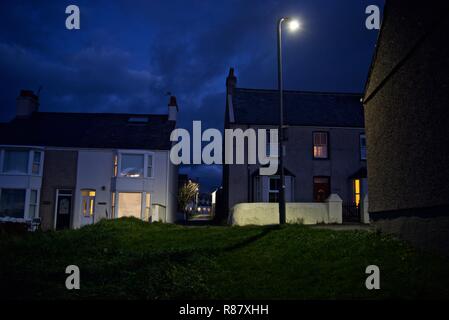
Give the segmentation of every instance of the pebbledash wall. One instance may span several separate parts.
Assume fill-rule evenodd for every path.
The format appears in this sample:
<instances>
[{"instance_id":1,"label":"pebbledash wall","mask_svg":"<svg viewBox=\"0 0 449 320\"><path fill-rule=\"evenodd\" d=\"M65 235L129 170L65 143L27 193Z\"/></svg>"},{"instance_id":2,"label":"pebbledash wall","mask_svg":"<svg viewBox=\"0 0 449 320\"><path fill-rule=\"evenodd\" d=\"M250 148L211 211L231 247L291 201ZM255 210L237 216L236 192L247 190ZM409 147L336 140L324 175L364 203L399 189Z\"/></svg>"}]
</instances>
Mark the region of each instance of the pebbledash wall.
<instances>
[{"instance_id":1,"label":"pebbledash wall","mask_svg":"<svg viewBox=\"0 0 449 320\"><path fill-rule=\"evenodd\" d=\"M320 223L329 224L342 224L342 199L336 194L331 194L329 198L323 203L286 203L286 217L287 223L310 224L316 224ZM235 205L232 209L229 218L229 223L233 225L270 225L279 223L279 203L241 203Z\"/></svg>"},{"instance_id":2,"label":"pebbledash wall","mask_svg":"<svg viewBox=\"0 0 449 320\"><path fill-rule=\"evenodd\" d=\"M449 22L445 15L449 9L448 2L433 2L423 6L414 2L388 1L385 6L382 27L364 98L368 158L369 212L375 226L384 232L393 233L423 248L435 249L449 256L449 137L448 133L449 121L448 113L449 97L449 46L447 40L449 29Z\"/></svg>"}]
</instances>

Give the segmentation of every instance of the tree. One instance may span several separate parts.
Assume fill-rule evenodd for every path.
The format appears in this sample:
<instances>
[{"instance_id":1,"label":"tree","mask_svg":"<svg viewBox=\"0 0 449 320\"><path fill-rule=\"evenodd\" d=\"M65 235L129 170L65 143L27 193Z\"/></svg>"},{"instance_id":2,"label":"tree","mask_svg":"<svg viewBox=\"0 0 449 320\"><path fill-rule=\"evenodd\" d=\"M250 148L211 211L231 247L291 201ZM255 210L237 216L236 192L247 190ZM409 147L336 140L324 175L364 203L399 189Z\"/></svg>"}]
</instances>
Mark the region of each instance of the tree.
<instances>
[{"instance_id":1,"label":"tree","mask_svg":"<svg viewBox=\"0 0 449 320\"><path fill-rule=\"evenodd\" d=\"M184 213L186 213L187 207L187 205L195 199L197 194L199 190L199 184L190 180L184 184L180 189L178 195L178 201L179 209Z\"/></svg>"}]
</instances>

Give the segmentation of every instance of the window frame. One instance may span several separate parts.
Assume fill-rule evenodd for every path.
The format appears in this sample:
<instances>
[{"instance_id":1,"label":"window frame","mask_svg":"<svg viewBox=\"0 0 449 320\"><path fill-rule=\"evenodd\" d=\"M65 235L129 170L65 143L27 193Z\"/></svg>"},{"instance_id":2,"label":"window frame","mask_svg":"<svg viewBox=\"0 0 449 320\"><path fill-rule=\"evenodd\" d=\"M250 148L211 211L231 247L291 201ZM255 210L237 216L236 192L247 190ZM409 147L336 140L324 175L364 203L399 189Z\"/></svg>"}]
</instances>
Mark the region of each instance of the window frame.
<instances>
[{"instance_id":1,"label":"window frame","mask_svg":"<svg viewBox=\"0 0 449 320\"><path fill-rule=\"evenodd\" d=\"M40 150L31 150L31 154L30 159L31 159L30 164L30 169L29 171L30 175L38 176L42 175L43 152ZM40 154L39 158L38 167L37 173L33 172L33 168L36 163L34 158L36 153L38 153Z\"/></svg>"},{"instance_id":2,"label":"window frame","mask_svg":"<svg viewBox=\"0 0 449 320\"><path fill-rule=\"evenodd\" d=\"M39 216L39 189L30 189L30 192L28 206L28 218L32 219L40 217ZM34 203L30 200L32 200L32 193L35 192L36 192L36 202ZM34 214L35 215L31 216L31 209L32 205L34 208Z\"/></svg>"},{"instance_id":3,"label":"window frame","mask_svg":"<svg viewBox=\"0 0 449 320\"><path fill-rule=\"evenodd\" d=\"M329 192L328 191L329 195L328 195L329 197L332 193L331 184L331 177L329 176L325 176L322 175L318 176L313 176L312 182L313 192L313 202L319 203L323 203L321 202L316 200L315 187L315 179L323 178L327 179L328 186Z\"/></svg>"},{"instance_id":4,"label":"window frame","mask_svg":"<svg viewBox=\"0 0 449 320\"><path fill-rule=\"evenodd\" d=\"M137 179L154 178L155 166L155 152L145 151L127 150L117 151L118 159L118 167L117 176L115 177L122 178L133 179ZM129 177L123 176L121 175L122 169L123 160L122 157L124 155L139 155L143 156L143 169L142 176L136 177ZM149 161L149 156L151 156L151 175L148 175Z\"/></svg>"},{"instance_id":5,"label":"window frame","mask_svg":"<svg viewBox=\"0 0 449 320\"><path fill-rule=\"evenodd\" d=\"M96 204L95 205L96 198L96 194L97 194L96 189L82 188L84 189L80 189L81 199L81 207L80 205L81 210L81 214L83 218L91 218L95 216ZM84 211L84 200L88 199L86 214ZM83 195L83 192L88 192L87 196ZM96 193L93 196L90 193L92 192Z\"/></svg>"},{"instance_id":6,"label":"window frame","mask_svg":"<svg viewBox=\"0 0 449 320\"><path fill-rule=\"evenodd\" d=\"M31 150L27 149L15 148L4 148L2 151L2 159L1 164L0 173L4 175L30 175L30 162L32 154ZM29 155L27 155L27 160L26 171L24 172L15 172L5 171L5 160L7 151L12 152L25 152Z\"/></svg>"},{"instance_id":7,"label":"window frame","mask_svg":"<svg viewBox=\"0 0 449 320\"><path fill-rule=\"evenodd\" d=\"M5 216L1 217L0 218L9 217L9 218L18 219L26 219L27 217L28 211L27 207L28 199L27 200L28 193L28 189L24 188L0 188L0 207L1 205L1 201L4 190L19 190L24 191L23 206L23 213L22 217Z\"/></svg>"},{"instance_id":8,"label":"window frame","mask_svg":"<svg viewBox=\"0 0 449 320\"><path fill-rule=\"evenodd\" d=\"M268 195L267 202L270 203L276 203L279 201L273 202L271 202L270 199L270 193L274 193L277 194L278 201L279 199L279 189L271 189L271 180L279 180L279 183L281 183L280 180L280 176L269 176L268 179L268 186L267 191L268 189Z\"/></svg>"},{"instance_id":9,"label":"window frame","mask_svg":"<svg viewBox=\"0 0 449 320\"><path fill-rule=\"evenodd\" d=\"M313 160L329 160L330 158L330 135L329 131L312 131L312 154ZM326 157L319 157L315 156L315 134L325 134L326 136Z\"/></svg>"},{"instance_id":10,"label":"window frame","mask_svg":"<svg viewBox=\"0 0 449 320\"><path fill-rule=\"evenodd\" d=\"M364 133L360 133L359 136L359 153L360 161L366 161L367 159L367 151L366 138L366 134ZM365 142L364 151L364 158L362 155L362 138L363 138Z\"/></svg>"}]
</instances>

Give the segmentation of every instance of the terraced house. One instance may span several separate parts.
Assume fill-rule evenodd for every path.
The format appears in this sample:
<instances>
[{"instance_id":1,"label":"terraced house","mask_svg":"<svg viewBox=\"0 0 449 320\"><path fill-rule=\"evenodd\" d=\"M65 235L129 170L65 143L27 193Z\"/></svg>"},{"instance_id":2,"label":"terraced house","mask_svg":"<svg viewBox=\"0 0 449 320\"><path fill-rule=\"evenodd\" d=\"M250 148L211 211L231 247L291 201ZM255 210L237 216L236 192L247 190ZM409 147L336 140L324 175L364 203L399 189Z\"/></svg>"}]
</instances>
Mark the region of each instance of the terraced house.
<instances>
[{"instance_id":1,"label":"terraced house","mask_svg":"<svg viewBox=\"0 0 449 320\"><path fill-rule=\"evenodd\" d=\"M284 122L286 126L286 137L284 153L285 194L286 202L306 203L323 202L332 194L337 194L343 201L343 221L360 221L360 206L367 192L366 149L363 108L360 94L318 92L284 91ZM226 80L227 89L225 129L277 129L279 121L279 94L277 90L250 89L236 87L237 79L232 68ZM241 164L243 165L224 165L223 180L225 212L229 212L237 203L278 202L279 173L272 176L264 176L259 173L259 165ZM267 144L267 151L271 148Z\"/></svg>"},{"instance_id":2,"label":"terraced house","mask_svg":"<svg viewBox=\"0 0 449 320\"><path fill-rule=\"evenodd\" d=\"M176 222L176 210L177 168L170 162L169 151L171 144L169 139L171 131L175 128L178 108L175 97L171 97L168 109L168 115L140 114L39 112L39 98L32 91L22 90L17 100L17 112L15 118L9 122L0 124L0 223L28 223L34 219L41 220L42 230L55 229L75 228L94 223L104 218L113 218L131 216L150 221Z\"/></svg>"}]
</instances>

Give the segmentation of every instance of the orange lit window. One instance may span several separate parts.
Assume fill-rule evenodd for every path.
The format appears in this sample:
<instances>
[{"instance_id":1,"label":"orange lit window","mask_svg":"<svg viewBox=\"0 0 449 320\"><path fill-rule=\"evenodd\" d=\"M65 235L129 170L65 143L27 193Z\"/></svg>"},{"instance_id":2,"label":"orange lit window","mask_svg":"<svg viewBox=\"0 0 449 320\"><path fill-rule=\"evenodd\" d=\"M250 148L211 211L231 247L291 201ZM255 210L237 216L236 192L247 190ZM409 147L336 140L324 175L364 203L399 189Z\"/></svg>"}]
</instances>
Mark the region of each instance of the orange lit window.
<instances>
[{"instance_id":1,"label":"orange lit window","mask_svg":"<svg viewBox=\"0 0 449 320\"><path fill-rule=\"evenodd\" d=\"M82 206L83 216L88 217L95 215L94 214L95 208L95 201L96 191L94 190L81 190L82 202Z\"/></svg>"},{"instance_id":2,"label":"orange lit window","mask_svg":"<svg viewBox=\"0 0 449 320\"><path fill-rule=\"evenodd\" d=\"M328 157L328 133L326 132L314 132L313 135L313 152L314 158L319 159L327 159Z\"/></svg>"},{"instance_id":3,"label":"orange lit window","mask_svg":"<svg viewBox=\"0 0 449 320\"><path fill-rule=\"evenodd\" d=\"M360 181L359 179L355 179L354 182L354 201L357 207L360 205L361 194L360 189L361 191L360 185Z\"/></svg>"},{"instance_id":4,"label":"orange lit window","mask_svg":"<svg viewBox=\"0 0 449 320\"><path fill-rule=\"evenodd\" d=\"M114 177L116 177L118 173L118 158L116 154L114 157L114 166L113 170L115 171L113 171Z\"/></svg>"}]
</instances>

